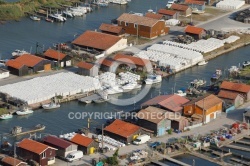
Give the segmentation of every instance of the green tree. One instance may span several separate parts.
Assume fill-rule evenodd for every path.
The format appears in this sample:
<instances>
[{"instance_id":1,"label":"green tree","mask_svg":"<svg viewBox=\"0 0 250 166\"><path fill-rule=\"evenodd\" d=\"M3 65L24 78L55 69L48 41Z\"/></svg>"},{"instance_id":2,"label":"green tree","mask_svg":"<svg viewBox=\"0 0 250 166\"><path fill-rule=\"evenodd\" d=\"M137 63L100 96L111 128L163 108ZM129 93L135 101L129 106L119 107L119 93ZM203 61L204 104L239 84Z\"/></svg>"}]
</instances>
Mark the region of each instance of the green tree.
<instances>
[{"instance_id":1,"label":"green tree","mask_svg":"<svg viewBox=\"0 0 250 166\"><path fill-rule=\"evenodd\" d=\"M108 164L113 165L118 165L118 155L119 149L117 149L113 155L112 157L108 157L106 161Z\"/></svg>"}]
</instances>

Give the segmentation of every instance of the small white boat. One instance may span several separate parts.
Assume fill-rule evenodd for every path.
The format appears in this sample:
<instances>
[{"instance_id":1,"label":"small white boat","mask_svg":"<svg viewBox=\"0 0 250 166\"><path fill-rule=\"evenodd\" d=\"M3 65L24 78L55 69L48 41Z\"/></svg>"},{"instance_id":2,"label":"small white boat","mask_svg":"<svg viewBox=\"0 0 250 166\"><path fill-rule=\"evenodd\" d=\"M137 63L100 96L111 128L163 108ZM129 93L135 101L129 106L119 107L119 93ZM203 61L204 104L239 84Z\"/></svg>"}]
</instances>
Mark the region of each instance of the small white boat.
<instances>
[{"instance_id":1,"label":"small white boat","mask_svg":"<svg viewBox=\"0 0 250 166\"><path fill-rule=\"evenodd\" d=\"M150 85L151 84L160 83L162 80L162 76L160 75L148 75L147 80L146 78L145 83Z\"/></svg>"},{"instance_id":2,"label":"small white boat","mask_svg":"<svg viewBox=\"0 0 250 166\"><path fill-rule=\"evenodd\" d=\"M127 0L110 0L110 3L118 4L123 5L127 4Z\"/></svg>"},{"instance_id":3,"label":"small white boat","mask_svg":"<svg viewBox=\"0 0 250 166\"><path fill-rule=\"evenodd\" d=\"M69 11L63 11L63 14L67 17L73 18L75 16Z\"/></svg>"},{"instance_id":4,"label":"small white boat","mask_svg":"<svg viewBox=\"0 0 250 166\"><path fill-rule=\"evenodd\" d=\"M81 99L78 99L78 101L88 104L92 102L92 100L86 100L85 98L85 101L82 97Z\"/></svg>"},{"instance_id":5,"label":"small white boat","mask_svg":"<svg viewBox=\"0 0 250 166\"><path fill-rule=\"evenodd\" d=\"M35 21L40 21L41 19L39 17L35 16L30 16L31 19Z\"/></svg>"},{"instance_id":6,"label":"small white boat","mask_svg":"<svg viewBox=\"0 0 250 166\"><path fill-rule=\"evenodd\" d=\"M0 119L4 120L13 118L13 115L11 114L2 114L0 117Z\"/></svg>"},{"instance_id":7,"label":"small white boat","mask_svg":"<svg viewBox=\"0 0 250 166\"><path fill-rule=\"evenodd\" d=\"M94 103L102 103L110 100L108 99L101 98L93 100Z\"/></svg>"},{"instance_id":8,"label":"small white boat","mask_svg":"<svg viewBox=\"0 0 250 166\"><path fill-rule=\"evenodd\" d=\"M52 102L50 104L46 104L42 105L43 109L48 110L57 108L61 107L59 106L61 105L56 103Z\"/></svg>"},{"instance_id":9,"label":"small white boat","mask_svg":"<svg viewBox=\"0 0 250 166\"><path fill-rule=\"evenodd\" d=\"M33 113L33 110L30 109L26 107L23 108L23 109L16 111L16 114L20 116L25 115L27 115Z\"/></svg>"},{"instance_id":10,"label":"small white boat","mask_svg":"<svg viewBox=\"0 0 250 166\"><path fill-rule=\"evenodd\" d=\"M106 94L110 95L115 94L122 93L123 91L123 89L118 86L112 86L114 87L109 87L105 90Z\"/></svg>"},{"instance_id":11,"label":"small white boat","mask_svg":"<svg viewBox=\"0 0 250 166\"><path fill-rule=\"evenodd\" d=\"M183 97L186 96L186 93L181 90L178 90L176 94L175 92L175 94Z\"/></svg>"},{"instance_id":12,"label":"small white boat","mask_svg":"<svg viewBox=\"0 0 250 166\"><path fill-rule=\"evenodd\" d=\"M124 91L129 91L135 89L140 89L141 87L142 86L136 83L129 83L121 87Z\"/></svg>"},{"instance_id":13,"label":"small white boat","mask_svg":"<svg viewBox=\"0 0 250 166\"><path fill-rule=\"evenodd\" d=\"M199 61L198 66L206 65L208 62L204 60L200 62Z\"/></svg>"},{"instance_id":14,"label":"small white boat","mask_svg":"<svg viewBox=\"0 0 250 166\"><path fill-rule=\"evenodd\" d=\"M16 49L13 53L12 51L12 56L20 56L24 54L28 54L29 53L23 50L20 50Z\"/></svg>"},{"instance_id":15,"label":"small white boat","mask_svg":"<svg viewBox=\"0 0 250 166\"><path fill-rule=\"evenodd\" d=\"M243 68L248 67L246 66L250 66L250 61L244 61L242 65Z\"/></svg>"}]
</instances>

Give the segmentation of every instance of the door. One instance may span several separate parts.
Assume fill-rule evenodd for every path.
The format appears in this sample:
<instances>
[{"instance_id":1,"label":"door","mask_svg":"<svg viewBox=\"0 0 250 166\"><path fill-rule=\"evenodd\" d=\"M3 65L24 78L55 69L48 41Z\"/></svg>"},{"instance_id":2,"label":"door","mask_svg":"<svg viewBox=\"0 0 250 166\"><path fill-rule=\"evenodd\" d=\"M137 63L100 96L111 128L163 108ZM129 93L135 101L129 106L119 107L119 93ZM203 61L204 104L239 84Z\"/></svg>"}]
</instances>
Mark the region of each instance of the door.
<instances>
[{"instance_id":1,"label":"door","mask_svg":"<svg viewBox=\"0 0 250 166\"><path fill-rule=\"evenodd\" d=\"M165 127L159 127L158 130L158 136L162 136L165 135Z\"/></svg>"},{"instance_id":2,"label":"door","mask_svg":"<svg viewBox=\"0 0 250 166\"><path fill-rule=\"evenodd\" d=\"M51 64L47 64L45 65L44 66L44 70L46 71L50 71L51 69Z\"/></svg>"}]
</instances>

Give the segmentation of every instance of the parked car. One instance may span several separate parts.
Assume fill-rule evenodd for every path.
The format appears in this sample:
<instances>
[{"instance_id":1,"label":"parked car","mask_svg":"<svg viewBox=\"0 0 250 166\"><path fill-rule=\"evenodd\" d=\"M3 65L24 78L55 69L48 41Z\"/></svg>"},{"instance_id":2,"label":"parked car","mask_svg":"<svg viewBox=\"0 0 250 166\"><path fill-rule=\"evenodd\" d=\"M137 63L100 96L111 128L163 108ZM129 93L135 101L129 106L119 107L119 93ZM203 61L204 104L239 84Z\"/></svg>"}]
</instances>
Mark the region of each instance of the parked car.
<instances>
[{"instance_id":1,"label":"parked car","mask_svg":"<svg viewBox=\"0 0 250 166\"><path fill-rule=\"evenodd\" d=\"M74 151L76 152L72 152L67 155L66 160L70 162L72 162L76 160L80 160L83 156L83 152L81 151Z\"/></svg>"},{"instance_id":2,"label":"parked car","mask_svg":"<svg viewBox=\"0 0 250 166\"><path fill-rule=\"evenodd\" d=\"M162 143L157 141L155 142L154 142L149 145L151 149L152 148L155 148L161 144Z\"/></svg>"},{"instance_id":3,"label":"parked car","mask_svg":"<svg viewBox=\"0 0 250 166\"><path fill-rule=\"evenodd\" d=\"M139 136L132 142L137 145L145 143L149 141L150 140L150 136L145 134Z\"/></svg>"}]
</instances>

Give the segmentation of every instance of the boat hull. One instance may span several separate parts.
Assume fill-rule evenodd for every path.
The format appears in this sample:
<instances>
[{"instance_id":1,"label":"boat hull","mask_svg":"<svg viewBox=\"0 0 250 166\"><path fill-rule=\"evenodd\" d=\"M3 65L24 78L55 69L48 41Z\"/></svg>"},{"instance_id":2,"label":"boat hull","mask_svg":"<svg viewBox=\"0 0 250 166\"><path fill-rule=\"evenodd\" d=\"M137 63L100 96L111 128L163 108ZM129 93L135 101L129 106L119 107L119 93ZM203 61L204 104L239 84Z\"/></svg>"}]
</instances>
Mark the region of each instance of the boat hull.
<instances>
[{"instance_id":1,"label":"boat hull","mask_svg":"<svg viewBox=\"0 0 250 166\"><path fill-rule=\"evenodd\" d=\"M59 108L61 106L59 105L50 106L49 104L44 105L43 106L42 105L43 109L47 110L56 109L54 108Z\"/></svg>"},{"instance_id":2,"label":"boat hull","mask_svg":"<svg viewBox=\"0 0 250 166\"><path fill-rule=\"evenodd\" d=\"M7 116L0 116L1 121L2 120L5 120L13 118L13 115L9 115Z\"/></svg>"},{"instance_id":3,"label":"boat hull","mask_svg":"<svg viewBox=\"0 0 250 166\"><path fill-rule=\"evenodd\" d=\"M16 114L20 116L31 114L34 112L32 111L27 111L25 112L21 111L17 111Z\"/></svg>"}]
</instances>

